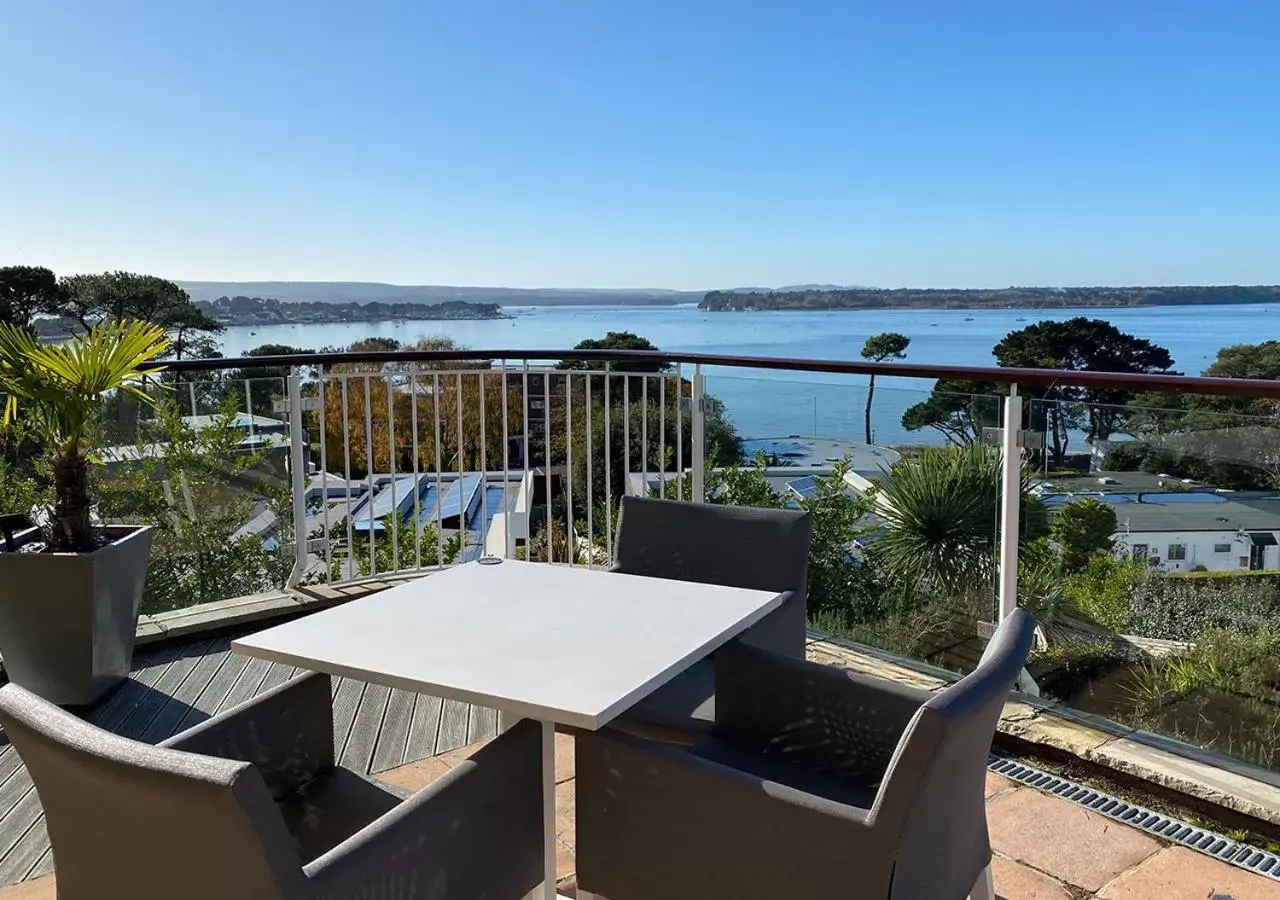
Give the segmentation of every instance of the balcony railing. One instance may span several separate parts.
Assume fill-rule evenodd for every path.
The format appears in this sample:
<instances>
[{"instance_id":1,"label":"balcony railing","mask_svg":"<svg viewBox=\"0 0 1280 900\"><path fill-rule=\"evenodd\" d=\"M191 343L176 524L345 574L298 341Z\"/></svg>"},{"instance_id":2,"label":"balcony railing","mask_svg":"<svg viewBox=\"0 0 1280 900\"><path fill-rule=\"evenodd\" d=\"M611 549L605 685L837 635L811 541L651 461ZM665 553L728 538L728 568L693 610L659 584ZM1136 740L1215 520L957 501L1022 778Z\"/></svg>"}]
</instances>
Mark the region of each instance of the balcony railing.
<instances>
[{"instance_id":1,"label":"balcony railing","mask_svg":"<svg viewBox=\"0 0 1280 900\"><path fill-rule=\"evenodd\" d=\"M1280 563L1280 382L1156 375L784 359L635 351L496 350L349 353L172 362L155 379L168 413L116 410L104 481L126 471L135 477L103 503L103 516L155 520L162 525L148 590L156 609L272 588L302 588L425 571L490 554L593 567L610 564L621 496L637 494L698 502L778 503L810 507L819 523L810 580L810 612L816 626L857 640L961 670L974 664L989 624L1021 603L1037 612L1046 641L1031 670L1047 693L1088 710L1280 770L1280 673L1273 668L1280 636ZM1113 531L1074 557L1068 519L1086 530L1111 521L1098 505L1115 512ZM876 378L868 416L868 376Z\"/></svg>"}]
</instances>

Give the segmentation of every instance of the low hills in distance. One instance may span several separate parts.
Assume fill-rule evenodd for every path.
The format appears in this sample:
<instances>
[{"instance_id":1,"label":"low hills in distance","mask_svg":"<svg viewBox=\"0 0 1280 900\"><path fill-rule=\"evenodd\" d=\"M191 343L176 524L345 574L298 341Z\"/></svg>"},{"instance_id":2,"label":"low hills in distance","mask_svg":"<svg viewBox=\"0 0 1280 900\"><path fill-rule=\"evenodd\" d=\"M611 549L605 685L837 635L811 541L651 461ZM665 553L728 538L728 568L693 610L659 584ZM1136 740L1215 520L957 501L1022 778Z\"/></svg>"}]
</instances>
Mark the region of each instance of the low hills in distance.
<instances>
[{"instance_id":1,"label":"low hills in distance","mask_svg":"<svg viewBox=\"0 0 1280 900\"><path fill-rule=\"evenodd\" d=\"M219 297L243 296L269 298L294 303L334 303L433 304L454 301L511 306L638 305L673 305L679 303L695 303L702 300L705 292L656 289L598 289L516 288L394 284L363 282L300 282L294 281L238 282L177 281L195 301L215 302Z\"/></svg>"},{"instance_id":2,"label":"low hills in distance","mask_svg":"<svg viewBox=\"0 0 1280 900\"><path fill-rule=\"evenodd\" d=\"M1280 302L1280 286L1227 286L1077 287L1069 288L943 289L888 289L858 288L782 290L771 291L737 290L708 292L698 305L702 309L712 311L815 310L844 310L896 308L957 309L1003 308L1040 309L1095 307L1104 308L1155 306L1246 304Z\"/></svg>"},{"instance_id":3,"label":"low hills in distance","mask_svg":"<svg viewBox=\"0 0 1280 900\"><path fill-rule=\"evenodd\" d=\"M450 303L495 304L502 307L629 306L661 306L696 303L706 311L805 310L845 310L897 308L971 309L992 308L1044 309L1240 304L1280 302L1280 285L1249 286L1013 287L997 289L892 289L824 284L793 285L781 288L750 287L705 292L664 289L518 288L430 285L400 285L370 282L324 282L284 281L246 282L178 281L194 300L212 303L222 297L270 298L289 304L429 305Z\"/></svg>"}]
</instances>

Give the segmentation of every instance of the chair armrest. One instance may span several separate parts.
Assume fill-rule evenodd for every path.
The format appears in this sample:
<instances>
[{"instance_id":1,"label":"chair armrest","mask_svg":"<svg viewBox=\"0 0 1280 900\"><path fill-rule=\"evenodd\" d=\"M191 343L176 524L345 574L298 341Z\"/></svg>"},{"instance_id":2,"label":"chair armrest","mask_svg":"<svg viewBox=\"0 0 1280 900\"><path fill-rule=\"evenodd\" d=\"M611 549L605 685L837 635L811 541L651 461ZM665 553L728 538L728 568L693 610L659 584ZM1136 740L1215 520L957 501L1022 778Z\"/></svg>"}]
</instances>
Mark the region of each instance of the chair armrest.
<instances>
[{"instance_id":1,"label":"chair armrest","mask_svg":"<svg viewBox=\"0 0 1280 900\"><path fill-rule=\"evenodd\" d=\"M204 755L253 763L257 767L273 797L279 800L334 764L334 743L330 677L319 673L308 673L234 707L163 742L160 746Z\"/></svg>"},{"instance_id":2,"label":"chair armrest","mask_svg":"<svg viewBox=\"0 0 1280 900\"><path fill-rule=\"evenodd\" d=\"M609 897L671 896L671 885L679 885L682 896L751 897L829 896L834 885L859 884L872 896L877 865L891 864L892 854L877 830L867 824L868 811L758 777L668 746L608 730L596 733L579 733L575 741L577 838L576 861L579 888Z\"/></svg>"},{"instance_id":3,"label":"chair armrest","mask_svg":"<svg viewBox=\"0 0 1280 900\"><path fill-rule=\"evenodd\" d=\"M435 886L435 900L473 900L478 897L519 898L543 880L541 725L524 719L449 772L303 869L319 897L405 897L408 886Z\"/></svg>"},{"instance_id":4,"label":"chair armrest","mask_svg":"<svg viewBox=\"0 0 1280 900\"><path fill-rule=\"evenodd\" d=\"M877 783L883 775L909 723L932 693L902 684L766 651L736 640L715 653L716 677L716 736L765 754L785 754L788 761L817 772Z\"/></svg>"}]
</instances>

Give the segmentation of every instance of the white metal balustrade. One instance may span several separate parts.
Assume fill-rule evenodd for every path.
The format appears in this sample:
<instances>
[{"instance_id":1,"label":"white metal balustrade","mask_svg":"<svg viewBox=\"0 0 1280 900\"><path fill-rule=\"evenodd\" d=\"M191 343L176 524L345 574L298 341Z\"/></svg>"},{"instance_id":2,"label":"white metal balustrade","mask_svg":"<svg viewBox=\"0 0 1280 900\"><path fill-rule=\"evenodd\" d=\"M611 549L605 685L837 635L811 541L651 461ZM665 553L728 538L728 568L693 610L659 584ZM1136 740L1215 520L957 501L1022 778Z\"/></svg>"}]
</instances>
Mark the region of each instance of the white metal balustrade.
<instances>
[{"instance_id":1,"label":"white metal balustrade","mask_svg":"<svg viewBox=\"0 0 1280 900\"><path fill-rule=\"evenodd\" d=\"M435 368L406 363L357 367L337 365L295 369L289 379L289 416L294 522L296 557L290 583L334 582L429 569L482 555L528 555L541 531L538 558L569 565L604 566L612 561L615 510L622 494L630 491L702 503L706 487L706 383L701 364L676 365L668 372L560 369L499 360L488 368ZM1016 385L1011 384L1003 414L1004 498L1000 512L999 609L1001 618L1016 605L1022 408ZM434 555L423 556L423 531L435 532ZM456 541L457 554L449 556L449 541ZM306 502L319 496L318 512Z\"/></svg>"},{"instance_id":2,"label":"white metal balustrade","mask_svg":"<svg viewBox=\"0 0 1280 900\"><path fill-rule=\"evenodd\" d=\"M288 405L296 556L291 581L330 581L430 568L457 558L489 553L514 556L540 538L542 558L568 564L604 565L612 557L613 523L620 495L630 490L701 502L705 495L706 367L732 371L793 372L994 382L1004 386L1003 485L1020 483L1023 411L1020 388L1074 387L1132 392L1169 391L1234 397L1280 398L1280 385L1269 381L1159 375L742 357L638 351L413 351L299 355L238 360L185 360L167 365L175 372L271 366L290 371ZM1017 600L1018 509L1014 490L1005 490L1000 513L999 610L1006 613ZM567 360L593 367L564 370L533 361ZM466 495L467 475L479 475L484 490ZM425 528L433 529L437 541L429 554L420 539ZM402 504L405 490L412 491L412 516ZM480 509L469 518L465 505L474 501ZM246 410L254 401L246 384Z\"/></svg>"},{"instance_id":3,"label":"white metal balustrade","mask_svg":"<svg viewBox=\"0 0 1280 900\"><path fill-rule=\"evenodd\" d=\"M504 361L482 368L438 368L403 364L311 367L306 377L296 368L288 379L293 506L296 559L290 583L333 582L432 568L485 555L531 556L535 539L545 561L593 567L610 564L619 497L627 491L700 501L704 488L704 380L698 365L688 378L680 365L663 372L559 369ZM424 554L424 535L434 532L435 546Z\"/></svg>"}]
</instances>

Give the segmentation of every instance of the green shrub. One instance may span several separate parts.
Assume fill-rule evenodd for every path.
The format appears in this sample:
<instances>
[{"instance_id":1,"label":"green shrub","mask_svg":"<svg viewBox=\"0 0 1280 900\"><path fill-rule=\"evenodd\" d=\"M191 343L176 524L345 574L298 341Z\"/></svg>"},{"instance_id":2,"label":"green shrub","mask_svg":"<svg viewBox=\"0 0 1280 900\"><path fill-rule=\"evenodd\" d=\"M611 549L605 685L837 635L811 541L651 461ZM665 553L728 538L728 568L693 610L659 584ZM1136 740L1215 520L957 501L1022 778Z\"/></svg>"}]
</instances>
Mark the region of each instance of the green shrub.
<instances>
[{"instance_id":1,"label":"green shrub","mask_svg":"<svg viewBox=\"0 0 1280 900\"><path fill-rule=\"evenodd\" d=\"M1027 543L1021 548L1019 556L1018 593L1018 604L1031 612L1039 623L1048 624L1056 620L1063 608L1071 605L1064 592L1064 580L1061 574L1060 554L1051 547L1047 539L1042 538Z\"/></svg>"},{"instance_id":2,"label":"green shrub","mask_svg":"<svg viewBox=\"0 0 1280 900\"><path fill-rule=\"evenodd\" d=\"M1117 633L1124 632L1130 628L1135 593L1150 578L1143 563L1099 554L1088 559L1084 568L1065 576L1062 589L1065 599L1077 613Z\"/></svg>"},{"instance_id":3,"label":"green shrub","mask_svg":"<svg viewBox=\"0 0 1280 900\"><path fill-rule=\"evenodd\" d=\"M1166 577L1173 579L1192 579L1209 582L1216 581L1229 581L1243 579L1270 580L1280 584L1280 570L1273 569L1265 570L1250 570L1246 569L1209 571L1202 566L1198 566L1187 572L1169 573Z\"/></svg>"},{"instance_id":4,"label":"green shrub","mask_svg":"<svg viewBox=\"0 0 1280 900\"><path fill-rule=\"evenodd\" d=\"M1062 568L1069 572L1078 571L1086 567L1092 557L1098 554L1110 554L1114 544L1113 536L1117 527L1117 515L1114 505L1091 498L1085 498L1060 505L1051 522L1051 537L1060 545Z\"/></svg>"},{"instance_id":5,"label":"green shrub","mask_svg":"<svg viewBox=\"0 0 1280 900\"><path fill-rule=\"evenodd\" d=\"M1193 641L1208 629L1254 630L1280 627L1280 586L1272 580L1250 579L1224 579L1214 582L1192 577L1156 577L1147 578L1135 586L1132 596L1131 630L1137 634L1156 638Z\"/></svg>"},{"instance_id":6,"label":"green shrub","mask_svg":"<svg viewBox=\"0 0 1280 900\"><path fill-rule=\"evenodd\" d=\"M1107 471L1136 471L1140 469L1150 448L1146 443L1139 440L1113 444L1107 452L1102 463L1102 468Z\"/></svg>"},{"instance_id":7,"label":"green shrub","mask_svg":"<svg viewBox=\"0 0 1280 900\"><path fill-rule=\"evenodd\" d=\"M1134 668L1130 679L1131 710L1126 718L1133 724L1221 752L1230 753L1258 765L1274 768L1280 757L1280 630L1276 626L1256 631L1213 629L1203 632L1198 642L1184 653L1162 659L1152 659Z\"/></svg>"}]
</instances>

